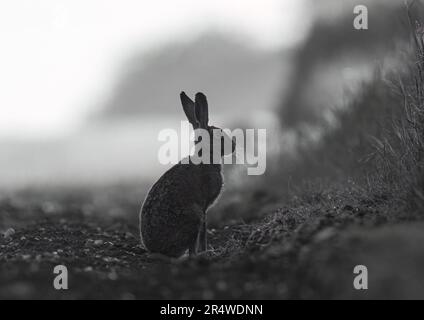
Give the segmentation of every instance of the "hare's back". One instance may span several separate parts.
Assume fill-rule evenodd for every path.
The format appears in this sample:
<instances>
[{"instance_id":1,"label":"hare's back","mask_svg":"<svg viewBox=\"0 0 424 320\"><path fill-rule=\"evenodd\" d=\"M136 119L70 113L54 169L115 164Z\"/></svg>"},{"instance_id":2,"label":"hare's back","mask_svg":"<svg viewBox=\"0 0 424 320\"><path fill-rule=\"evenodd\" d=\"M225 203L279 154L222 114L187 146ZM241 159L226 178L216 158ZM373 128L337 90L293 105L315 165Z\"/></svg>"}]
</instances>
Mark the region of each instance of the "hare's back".
<instances>
[{"instance_id":1,"label":"hare's back","mask_svg":"<svg viewBox=\"0 0 424 320\"><path fill-rule=\"evenodd\" d=\"M154 206L159 207L165 207L162 209L171 209L174 207L183 206L192 203L202 201L202 196L200 193L200 180L197 166L189 165L177 164L162 175L157 182L153 185L146 198L144 205L150 207Z\"/></svg>"},{"instance_id":2,"label":"hare's back","mask_svg":"<svg viewBox=\"0 0 424 320\"><path fill-rule=\"evenodd\" d=\"M142 224L147 228L151 229L155 227L161 227L162 229L167 226L175 227L184 223L185 220L192 219L191 215L197 215L197 212L190 215L190 208L198 205L202 202L202 198L196 175L185 167L192 167L189 165L176 165L165 173L152 187L145 200L142 209L141 216Z\"/></svg>"}]
</instances>

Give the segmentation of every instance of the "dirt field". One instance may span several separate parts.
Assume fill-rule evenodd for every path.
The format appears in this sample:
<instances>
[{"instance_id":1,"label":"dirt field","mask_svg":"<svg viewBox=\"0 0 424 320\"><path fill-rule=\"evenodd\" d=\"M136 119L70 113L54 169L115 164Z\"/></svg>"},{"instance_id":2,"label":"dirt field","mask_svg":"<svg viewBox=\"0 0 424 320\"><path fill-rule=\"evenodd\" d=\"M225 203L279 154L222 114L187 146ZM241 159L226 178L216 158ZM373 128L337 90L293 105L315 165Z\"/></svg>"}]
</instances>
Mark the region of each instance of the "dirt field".
<instances>
[{"instance_id":1,"label":"dirt field","mask_svg":"<svg viewBox=\"0 0 424 320\"><path fill-rule=\"evenodd\" d=\"M424 240L424 224L417 221L420 217L403 216L395 212L388 201L361 202L325 201L323 196L307 203L279 208L274 212L249 224L234 222L209 231L210 247L207 253L197 257L169 260L151 256L141 248L138 234L136 201L128 201L127 208L121 207L121 215L102 215L102 203L87 209L88 193L63 194L59 192L48 195L25 193L4 198L0 201L1 221L0 228L5 236L0 239L0 299L163 299L230 299L234 298L259 299L328 298L424 298L423 252L420 245ZM353 289L354 265L366 265L369 272L369 291L360 291ZM53 288L53 267L62 264L69 269L69 289L58 291ZM129 196L109 198L108 208L117 208L125 202L116 200Z\"/></svg>"}]
</instances>

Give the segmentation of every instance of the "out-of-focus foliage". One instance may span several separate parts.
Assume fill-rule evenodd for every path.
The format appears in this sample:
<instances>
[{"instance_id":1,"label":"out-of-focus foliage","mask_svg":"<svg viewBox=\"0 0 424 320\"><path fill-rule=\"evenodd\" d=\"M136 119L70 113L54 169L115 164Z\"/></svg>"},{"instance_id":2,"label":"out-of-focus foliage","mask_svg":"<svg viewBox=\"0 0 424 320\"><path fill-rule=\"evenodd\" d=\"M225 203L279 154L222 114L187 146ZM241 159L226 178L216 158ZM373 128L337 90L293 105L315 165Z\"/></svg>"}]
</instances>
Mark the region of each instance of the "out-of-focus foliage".
<instances>
[{"instance_id":1,"label":"out-of-focus foliage","mask_svg":"<svg viewBox=\"0 0 424 320\"><path fill-rule=\"evenodd\" d=\"M300 48L296 52L293 72L287 92L280 105L279 112L282 123L285 128L298 128L304 125L325 125L328 120L333 118L327 114L333 109L341 106L346 98L346 91L354 86L353 82L372 79L372 70L376 65L383 64L400 46L405 45L405 41L408 37L407 27L408 23L404 13L404 1L382 1L370 0L361 2L361 5L366 5L368 9L369 30L356 30L353 26L354 15L352 10L358 3L351 1L328 1L316 3L317 7L322 7L308 37ZM418 14L418 8L414 8L413 16ZM353 91L353 96L361 89ZM387 65L394 64L392 59Z\"/></svg>"}]
</instances>

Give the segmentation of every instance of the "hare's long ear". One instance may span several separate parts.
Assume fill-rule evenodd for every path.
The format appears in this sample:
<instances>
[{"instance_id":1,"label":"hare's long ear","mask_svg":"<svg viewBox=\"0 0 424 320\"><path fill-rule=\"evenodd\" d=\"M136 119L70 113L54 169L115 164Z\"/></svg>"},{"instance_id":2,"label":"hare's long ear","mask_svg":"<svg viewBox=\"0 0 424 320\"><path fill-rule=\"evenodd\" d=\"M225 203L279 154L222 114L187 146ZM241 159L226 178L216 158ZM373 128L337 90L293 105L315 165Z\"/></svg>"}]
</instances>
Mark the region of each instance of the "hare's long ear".
<instances>
[{"instance_id":1,"label":"hare's long ear","mask_svg":"<svg viewBox=\"0 0 424 320\"><path fill-rule=\"evenodd\" d=\"M187 118L192 125L194 129L198 127L199 127L199 122L196 117L195 110L195 103L186 95L184 91L183 90L180 94L180 98L183 108L185 114Z\"/></svg>"},{"instance_id":2,"label":"hare's long ear","mask_svg":"<svg viewBox=\"0 0 424 320\"><path fill-rule=\"evenodd\" d=\"M208 120L209 122L208 115L208 104L206 96L202 93L198 92L195 97L195 111L196 117L200 123L200 127L206 129L208 126Z\"/></svg>"}]
</instances>

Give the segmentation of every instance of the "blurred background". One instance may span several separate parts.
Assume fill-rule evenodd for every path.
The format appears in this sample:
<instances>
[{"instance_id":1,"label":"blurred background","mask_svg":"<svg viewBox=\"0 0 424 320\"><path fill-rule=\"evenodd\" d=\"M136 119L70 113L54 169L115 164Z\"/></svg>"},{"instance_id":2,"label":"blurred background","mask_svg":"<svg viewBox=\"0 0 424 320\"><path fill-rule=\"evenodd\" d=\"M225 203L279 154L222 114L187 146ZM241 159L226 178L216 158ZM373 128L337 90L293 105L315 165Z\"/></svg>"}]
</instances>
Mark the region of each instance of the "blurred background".
<instances>
[{"instance_id":1,"label":"blurred background","mask_svg":"<svg viewBox=\"0 0 424 320\"><path fill-rule=\"evenodd\" d=\"M205 1L183 0L178 2L162 0L153 2L129 0L119 1L31 1L19 0L0 3L0 37L1 41L0 74L0 189L6 190L37 187L110 185L129 182L152 181L167 169L157 162L158 132L164 128L178 128L184 118L178 95L181 89L192 95L199 90L205 92L209 98L212 124L223 127L268 128L268 151L292 156L296 145L307 139L319 139L321 130L333 124L335 109L343 107L373 75L376 65L382 70L396 66L396 56L390 51L400 44L396 40L401 32L395 12L404 1L367 0L360 3L369 6L370 31L356 31L352 26L356 1L313 0L269 0L261 1L231 0Z\"/></svg>"},{"instance_id":2,"label":"blurred background","mask_svg":"<svg viewBox=\"0 0 424 320\"><path fill-rule=\"evenodd\" d=\"M131 1L45 1L37 2L20 0L0 4L1 71L0 116L0 188L13 188L52 185L111 184L123 181L155 178L165 169L157 162L158 132L165 128L179 128L181 120L185 120L179 100L179 93L182 89L193 96L198 90L207 93L211 106L211 119L215 125L228 126L234 123L263 128L273 121L272 115L289 70L289 52L303 41L311 23L310 11L305 1L227 1Z\"/></svg>"}]
</instances>

